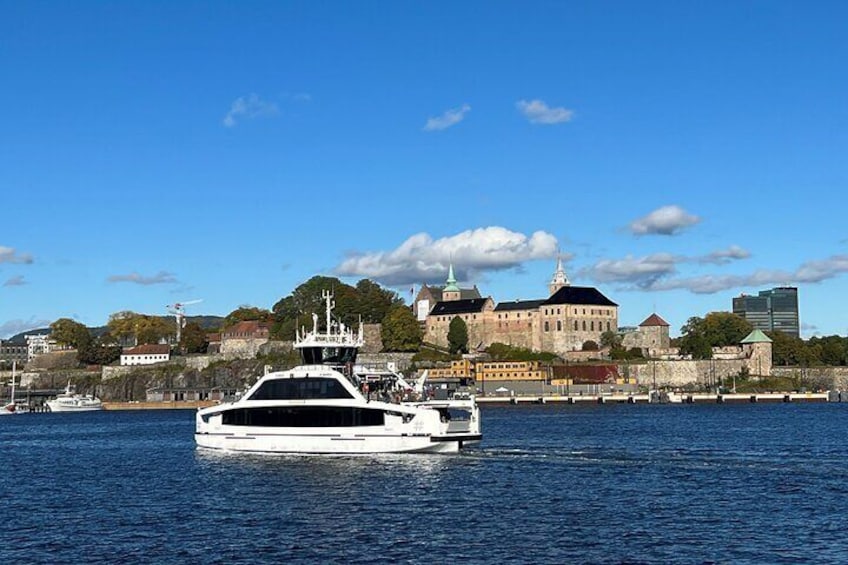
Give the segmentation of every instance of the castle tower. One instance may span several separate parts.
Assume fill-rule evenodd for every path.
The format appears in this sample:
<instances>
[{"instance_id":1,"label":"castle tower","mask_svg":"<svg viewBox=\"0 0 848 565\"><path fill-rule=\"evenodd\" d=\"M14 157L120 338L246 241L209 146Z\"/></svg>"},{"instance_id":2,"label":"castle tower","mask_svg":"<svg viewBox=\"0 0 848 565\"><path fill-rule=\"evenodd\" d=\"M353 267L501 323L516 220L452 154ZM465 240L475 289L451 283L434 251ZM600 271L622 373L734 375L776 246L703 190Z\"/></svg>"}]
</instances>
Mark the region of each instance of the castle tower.
<instances>
[{"instance_id":1,"label":"castle tower","mask_svg":"<svg viewBox=\"0 0 848 565\"><path fill-rule=\"evenodd\" d=\"M452 263L450 263L448 277L446 281L446 285L442 293L442 301L451 301L460 300L461 296L461 291L457 284L456 277L455 279Z\"/></svg>"},{"instance_id":2,"label":"castle tower","mask_svg":"<svg viewBox=\"0 0 848 565\"><path fill-rule=\"evenodd\" d=\"M746 358L749 372L753 375L762 376L770 376L772 367L772 340L759 329L755 329L745 338L741 342L743 352Z\"/></svg>"},{"instance_id":3,"label":"castle tower","mask_svg":"<svg viewBox=\"0 0 848 565\"><path fill-rule=\"evenodd\" d=\"M561 255L558 254L557 259L557 265L556 270L550 283L549 284L549 292L551 296L563 287L570 286L570 284L562 265Z\"/></svg>"}]
</instances>

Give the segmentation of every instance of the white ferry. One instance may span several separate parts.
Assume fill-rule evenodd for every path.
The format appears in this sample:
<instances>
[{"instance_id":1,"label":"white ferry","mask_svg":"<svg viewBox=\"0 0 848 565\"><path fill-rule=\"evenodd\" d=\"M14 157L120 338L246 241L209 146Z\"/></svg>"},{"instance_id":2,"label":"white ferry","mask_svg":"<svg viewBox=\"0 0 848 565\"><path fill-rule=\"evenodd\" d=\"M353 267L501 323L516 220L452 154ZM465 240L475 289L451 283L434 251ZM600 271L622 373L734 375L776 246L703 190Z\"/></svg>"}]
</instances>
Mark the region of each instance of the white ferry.
<instances>
[{"instance_id":1,"label":"white ferry","mask_svg":"<svg viewBox=\"0 0 848 565\"><path fill-rule=\"evenodd\" d=\"M243 452L326 454L417 453L455 453L466 444L482 440L479 409L473 395L435 400L415 397L423 390L420 385L417 392L398 374L392 371L375 372L355 369L356 356L363 343L362 324L357 333L332 319L332 293L323 292L326 305L326 321L323 333L319 332L317 315L313 314L312 332L298 331L295 346L300 352L303 364L292 369L266 374L239 399L233 402L199 410L196 416L196 444L202 448Z\"/></svg>"}]
</instances>

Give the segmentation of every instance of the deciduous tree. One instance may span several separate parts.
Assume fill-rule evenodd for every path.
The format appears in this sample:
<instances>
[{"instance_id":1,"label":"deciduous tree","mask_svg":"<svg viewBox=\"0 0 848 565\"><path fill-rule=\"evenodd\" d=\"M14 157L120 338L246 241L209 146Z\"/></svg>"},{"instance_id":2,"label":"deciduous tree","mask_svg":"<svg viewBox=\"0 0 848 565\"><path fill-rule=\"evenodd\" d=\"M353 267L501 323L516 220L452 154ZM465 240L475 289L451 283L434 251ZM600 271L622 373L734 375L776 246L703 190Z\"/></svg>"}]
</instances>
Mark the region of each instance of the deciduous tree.
<instances>
[{"instance_id":1,"label":"deciduous tree","mask_svg":"<svg viewBox=\"0 0 848 565\"><path fill-rule=\"evenodd\" d=\"M407 307L401 305L391 309L382 321L381 334L384 351L399 352L415 352L419 351L423 337L421 327L411 310Z\"/></svg>"}]
</instances>

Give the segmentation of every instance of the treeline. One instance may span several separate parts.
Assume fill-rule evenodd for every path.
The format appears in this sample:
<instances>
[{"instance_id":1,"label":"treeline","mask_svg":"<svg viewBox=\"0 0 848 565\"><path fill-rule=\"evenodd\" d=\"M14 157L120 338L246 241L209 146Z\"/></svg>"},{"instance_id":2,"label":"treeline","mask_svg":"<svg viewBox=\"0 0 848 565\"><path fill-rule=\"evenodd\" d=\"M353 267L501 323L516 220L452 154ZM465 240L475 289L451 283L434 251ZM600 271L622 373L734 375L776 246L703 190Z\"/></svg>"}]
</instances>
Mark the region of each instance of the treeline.
<instances>
[{"instance_id":1,"label":"treeline","mask_svg":"<svg viewBox=\"0 0 848 565\"><path fill-rule=\"evenodd\" d=\"M712 312L703 317L691 317L681 329L681 336L672 341L672 345L680 348L681 354L690 354L695 359L708 359L712 357L712 348L738 345L753 329L752 325L742 317L728 312ZM777 331L764 332L772 341L772 356L774 365L791 366L844 366L848 365L848 338L839 336L813 337L805 340Z\"/></svg>"},{"instance_id":2,"label":"treeline","mask_svg":"<svg viewBox=\"0 0 848 565\"><path fill-rule=\"evenodd\" d=\"M319 315L319 324L323 329L325 305L322 296L322 291L332 291L335 305L333 318L355 329L359 323L381 323L384 350L418 352L422 341L422 331L411 310L396 293L364 278L355 285L349 285L333 277L316 276L297 287L290 295L279 300L270 310L256 306L244 305L229 313L223 320L219 328L205 328L190 320L181 330L180 340L176 347L177 351L186 354L206 352L208 345L208 333L223 330L242 321L257 321L267 324L272 339L290 341L295 338L295 329L302 326L312 329L312 313ZM83 365L100 365L113 363L119 359L123 345L173 343L176 337L176 323L173 317L149 315L128 311L121 311L111 315L104 331L94 334L87 326L68 318L61 318L51 324L51 336L58 344L76 349L79 363Z\"/></svg>"}]
</instances>

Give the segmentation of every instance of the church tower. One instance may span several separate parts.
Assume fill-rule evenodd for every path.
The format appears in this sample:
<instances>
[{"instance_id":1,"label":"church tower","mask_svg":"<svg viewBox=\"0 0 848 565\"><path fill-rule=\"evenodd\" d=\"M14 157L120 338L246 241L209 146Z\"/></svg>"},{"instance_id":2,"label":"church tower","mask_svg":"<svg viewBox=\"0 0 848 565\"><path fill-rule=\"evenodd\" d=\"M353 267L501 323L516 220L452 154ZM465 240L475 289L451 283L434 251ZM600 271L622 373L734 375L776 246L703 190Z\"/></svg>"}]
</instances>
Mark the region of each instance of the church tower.
<instances>
[{"instance_id":1,"label":"church tower","mask_svg":"<svg viewBox=\"0 0 848 565\"><path fill-rule=\"evenodd\" d=\"M551 296L563 287L570 286L570 284L562 265L561 255L558 254L556 270L550 283L549 284L549 292Z\"/></svg>"},{"instance_id":2,"label":"church tower","mask_svg":"<svg viewBox=\"0 0 848 565\"><path fill-rule=\"evenodd\" d=\"M451 301L460 300L461 296L461 291L457 284L452 264L452 261L449 267L449 271L445 286L442 293L442 301Z\"/></svg>"}]
</instances>

